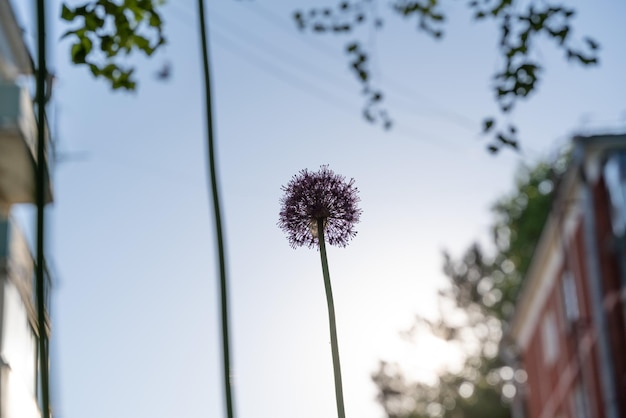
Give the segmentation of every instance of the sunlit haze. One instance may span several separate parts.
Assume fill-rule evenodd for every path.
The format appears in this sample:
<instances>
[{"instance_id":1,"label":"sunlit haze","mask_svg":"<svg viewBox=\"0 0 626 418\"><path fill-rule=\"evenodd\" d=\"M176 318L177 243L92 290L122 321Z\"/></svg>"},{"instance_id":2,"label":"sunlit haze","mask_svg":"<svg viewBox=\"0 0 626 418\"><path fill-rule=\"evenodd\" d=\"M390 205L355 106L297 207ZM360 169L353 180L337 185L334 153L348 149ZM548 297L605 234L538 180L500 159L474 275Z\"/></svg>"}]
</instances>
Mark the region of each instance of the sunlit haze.
<instances>
[{"instance_id":1,"label":"sunlit haze","mask_svg":"<svg viewBox=\"0 0 626 418\"><path fill-rule=\"evenodd\" d=\"M363 97L343 51L350 37L299 33L290 17L296 8L322 4L318 1L227 0L208 4L214 107L230 281L231 320L236 411L239 418L321 418L335 415L333 377L325 297L318 251L305 248L292 249L277 224L282 185L303 168L316 170L323 164L357 182L363 211L356 236L346 248L329 247L328 254L335 301L347 417L383 418L371 377L381 359L405 365L410 376L429 380L436 369L458 360L458 352L431 338L402 339L416 314L433 315L436 311L436 289L444 283L442 250L457 256L476 239L489 246L490 208L494 200L511 190L516 167L555 154L575 133L623 130L626 126L626 55L624 51L626 4L618 1L570 2L578 10L575 36L590 34L601 42L601 66L588 70L567 62L548 41L540 46L540 57L546 64L538 92L515 109L510 120L518 124L523 152L504 150L495 157L486 151L488 139L480 135L482 119L497 111L489 79L499 66L497 28L489 23L474 23L462 2L446 2L448 19L444 39L437 42L416 30L417 25L389 13L385 1L377 4L387 23L384 29L371 37L375 79L384 91L394 127L388 132L362 118ZM54 177L55 201L49 212L48 254L55 278L52 299L52 374L54 416L60 418L223 417L216 258L206 178L204 110L196 4L191 0L169 0L164 8L168 46L150 60L135 58L139 83L137 93L112 92L106 84L69 63L69 43L56 41L67 28L59 19L60 1L50 1L50 61L57 80L50 108L57 155ZM12 0L31 46L34 38L30 2ZM155 74L170 62L171 79L159 81Z\"/></svg>"}]
</instances>

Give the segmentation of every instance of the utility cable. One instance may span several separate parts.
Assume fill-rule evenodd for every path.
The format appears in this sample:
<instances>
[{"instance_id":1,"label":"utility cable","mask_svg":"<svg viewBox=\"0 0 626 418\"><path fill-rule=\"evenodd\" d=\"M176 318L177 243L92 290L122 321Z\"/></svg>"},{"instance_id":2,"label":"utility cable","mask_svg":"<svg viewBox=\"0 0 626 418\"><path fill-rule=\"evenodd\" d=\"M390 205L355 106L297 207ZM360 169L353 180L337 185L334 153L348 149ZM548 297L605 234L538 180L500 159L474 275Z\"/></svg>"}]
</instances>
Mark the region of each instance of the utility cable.
<instances>
[{"instance_id":1,"label":"utility cable","mask_svg":"<svg viewBox=\"0 0 626 418\"><path fill-rule=\"evenodd\" d=\"M345 100L306 80L289 72L282 66L260 56L261 55L254 56L246 52L244 47L242 47L227 36L217 31L213 31L215 39L226 46L228 51L234 53L238 51L237 55L276 78L311 95L316 96L322 100L336 104L351 112L352 104Z\"/></svg>"},{"instance_id":2,"label":"utility cable","mask_svg":"<svg viewBox=\"0 0 626 418\"><path fill-rule=\"evenodd\" d=\"M227 51L238 56L284 83L292 86L327 103L331 104L351 114L355 113L353 103L321 87L319 83L313 82L302 77L303 73L311 70L310 65L304 64L302 60L296 62L300 63L296 72L290 70L293 66L294 60L284 58L279 48L268 48L272 53L273 57L266 57L268 51L267 43L260 44L256 38L248 36L244 39L239 39L241 34L250 34L226 20L227 25L223 25L224 18L218 15L219 26L223 26L232 36L220 30L211 29L215 42L224 46ZM438 114L455 125L471 132L476 132L475 123L468 118L455 112L446 110L434 101L399 83L391 82L399 90L391 89L392 98L403 102L409 106L413 103L418 104L416 98L429 103L434 107L428 111ZM280 16L255 2L247 4L252 11L279 28L293 36L294 33ZM398 134L402 136L450 148L455 148L451 141L433 134L411 130L406 127ZM297 37L301 41L336 60L336 55L322 45L302 37ZM176 16L181 22L189 23L182 13L190 17L191 13L180 7ZM327 79L329 71L317 71L313 74L323 73ZM410 113L414 113L402 106L398 109ZM216 12L212 12L210 16L216 16Z\"/></svg>"},{"instance_id":3,"label":"utility cable","mask_svg":"<svg viewBox=\"0 0 626 418\"><path fill-rule=\"evenodd\" d=\"M390 97L397 98L410 107L414 104L430 106L427 111L437 115L453 124L463 128L469 131L476 132L476 122L470 118L447 108L435 100L424 95L404 83L393 80L386 80L384 84L386 85L385 89L388 93ZM256 1L251 1L247 2L240 2L241 5L277 28L293 37L298 39L303 43L334 60L335 62L339 62L337 55L326 46L318 42L313 41L310 37L302 36L293 36L298 34L283 16L276 13L267 7ZM231 23L228 25L235 29L230 32L243 33L246 31ZM259 39L252 37L245 42L253 43ZM183 5L181 2L179 11L183 11ZM222 16L219 20L224 20Z\"/></svg>"},{"instance_id":4,"label":"utility cable","mask_svg":"<svg viewBox=\"0 0 626 418\"><path fill-rule=\"evenodd\" d=\"M466 129L476 130L476 123L466 116L454 111L448 109L435 100L417 92L405 84L392 80L386 80L384 84L388 85L392 89L384 88L393 96L399 96L407 100L414 102L419 99L432 107L430 111L439 115L451 122ZM251 2L241 2L244 6L273 25L293 35L293 31L288 28L288 26L280 16L258 2L253 1ZM298 37L305 43L335 60L337 60L337 56L326 47L319 43L313 41L307 37ZM370 45L373 40L370 39Z\"/></svg>"}]
</instances>

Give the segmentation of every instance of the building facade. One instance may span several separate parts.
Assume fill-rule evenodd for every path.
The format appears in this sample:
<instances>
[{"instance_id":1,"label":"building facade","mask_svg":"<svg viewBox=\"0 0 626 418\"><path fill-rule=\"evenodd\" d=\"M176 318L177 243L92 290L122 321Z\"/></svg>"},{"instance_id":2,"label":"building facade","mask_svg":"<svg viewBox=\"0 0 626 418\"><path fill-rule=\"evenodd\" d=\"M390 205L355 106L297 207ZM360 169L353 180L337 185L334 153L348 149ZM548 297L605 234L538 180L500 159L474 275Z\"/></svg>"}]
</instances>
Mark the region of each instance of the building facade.
<instances>
[{"instance_id":1,"label":"building facade","mask_svg":"<svg viewBox=\"0 0 626 418\"><path fill-rule=\"evenodd\" d=\"M626 134L574 138L571 162L556 190L554 204L533 257L509 332L517 348L520 363L526 371L528 379L518 392L524 406L523 416L530 418L626 418L626 204Z\"/></svg>"},{"instance_id":2,"label":"building facade","mask_svg":"<svg viewBox=\"0 0 626 418\"><path fill-rule=\"evenodd\" d=\"M5 218L0 220L0 309L1 314L0 329L0 365L1 369L0 386L0 413L2 417L40 418L38 394L38 348L37 319L33 288L33 261L24 237L19 228L12 222Z\"/></svg>"},{"instance_id":3,"label":"building facade","mask_svg":"<svg viewBox=\"0 0 626 418\"><path fill-rule=\"evenodd\" d=\"M0 418L41 418L39 404L40 388L38 351L39 341L33 273L34 263L27 241L11 215L15 205L35 203L35 169L39 163L44 164L47 172L48 161L38 162L36 156L37 126L31 95L26 87L26 83L33 74L33 64L22 33L9 0L0 0ZM49 180L44 188L49 203L52 197ZM48 325L44 339L48 339L49 329Z\"/></svg>"}]
</instances>

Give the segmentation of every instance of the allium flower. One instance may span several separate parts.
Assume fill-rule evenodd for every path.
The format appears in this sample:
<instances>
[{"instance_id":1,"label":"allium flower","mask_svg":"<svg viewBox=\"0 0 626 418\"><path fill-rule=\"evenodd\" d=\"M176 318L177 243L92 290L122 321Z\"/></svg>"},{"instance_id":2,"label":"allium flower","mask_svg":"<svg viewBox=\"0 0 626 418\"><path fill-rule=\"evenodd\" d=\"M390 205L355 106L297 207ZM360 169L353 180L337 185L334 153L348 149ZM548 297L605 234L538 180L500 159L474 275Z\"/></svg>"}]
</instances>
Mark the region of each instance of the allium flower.
<instances>
[{"instance_id":1,"label":"allium flower","mask_svg":"<svg viewBox=\"0 0 626 418\"><path fill-rule=\"evenodd\" d=\"M358 222L362 211L356 206L359 201L358 190L354 185L354 179L346 182L344 177L335 173L325 165L317 172L311 172L305 169L293 177L287 185L281 188L286 193L281 200L281 208L278 225L288 236L291 247L303 246L314 247L320 246L317 234L317 220L324 220L324 235L329 244L345 247L351 238L357 234L353 227Z\"/></svg>"},{"instance_id":2,"label":"allium flower","mask_svg":"<svg viewBox=\"0 0 626 418\"><path fill-rule=\"evenodd\" d=\"M282 207L280 212L278 225L287 233L290 244L294 248L298 246L319 247L329 316L329 326L338 418L345 418L341 372L334 306L325 243L326 239L332 245L346 246L349 240L357 234L353 226L359 221L361 210L357 207L358 191L352 178L348 183L343 176L337 175L326 166L322 166L318 172L310 172L305 169L291 179L287 186L281 187L285 194L281 200Z\"/></svg>"}]
</instances>

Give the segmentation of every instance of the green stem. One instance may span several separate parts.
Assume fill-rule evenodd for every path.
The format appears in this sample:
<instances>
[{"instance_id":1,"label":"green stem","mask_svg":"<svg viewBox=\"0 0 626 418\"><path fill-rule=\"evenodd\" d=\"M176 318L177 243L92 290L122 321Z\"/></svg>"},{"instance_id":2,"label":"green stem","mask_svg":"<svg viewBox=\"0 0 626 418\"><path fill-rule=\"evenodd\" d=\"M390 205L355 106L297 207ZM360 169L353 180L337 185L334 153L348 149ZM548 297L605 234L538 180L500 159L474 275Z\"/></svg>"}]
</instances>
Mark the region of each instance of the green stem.
<instances>
[{"instance_id":1,"label":"green stem","mask_svg":"<svg viewBox=\"0 0 626 418\"><path fill-rule=\"evenodd\" d=\"M36 195L37 220L36 231L36 262L35 266L38 326L38 333L39 363L41 380L42 418L50 418L49 392L48 352L47 333L45 315L45 299L44 240L46 164L45 155L45 101L46 53L45 16L45 0L37 0L37 18L38 34L37 38L38 56L36 79L37 133Z\"/></svg>"},{"instance_id":2,"label":"green stem","mask_svg":"<svg viewBox=\"0 0 626 418\"><path fill-rule=\"evenodd\" d=\"M328 308L333 366L335 385L335 389L338 418L345 418L342 383L339 354L336 325L333 299L329 271L324 236L324 219L317 219L317 225L318 237L323 274Z\"/></svg>"},{"instance_id":3,"label":"green stem","mask_svg":"<svg viewBox=\"0 0 626 418\"><path fill-rule=\"evenodd\" d=\"M228 304L227 281L225 254L225 249L221 216L215 152L215 144L213 132L211 93L208 41L208 33L205 21L204 0L198 0L198 6L203 63L205 91L206 110L208 161L208 168L211 187L214 219L218 252L220 279L219 283L221 304L222 348L223 370L223 382L225 391L226 411L228 418L233 418L234 414L230 365L229 331L228 322Z\"/></svg>"}]
</instances>

